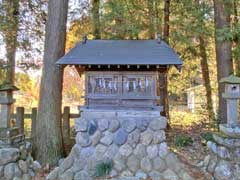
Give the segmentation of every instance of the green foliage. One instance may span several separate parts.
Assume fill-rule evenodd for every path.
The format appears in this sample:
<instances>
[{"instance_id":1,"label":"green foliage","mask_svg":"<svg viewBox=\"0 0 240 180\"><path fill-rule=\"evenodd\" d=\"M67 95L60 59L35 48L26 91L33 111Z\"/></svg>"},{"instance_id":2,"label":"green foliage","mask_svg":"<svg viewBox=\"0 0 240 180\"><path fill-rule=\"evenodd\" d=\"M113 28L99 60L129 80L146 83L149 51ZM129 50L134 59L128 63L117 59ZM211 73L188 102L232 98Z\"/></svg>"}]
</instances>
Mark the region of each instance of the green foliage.
<instances>
[{"instance_id":1,"label":"green foliage","mask_svg":"<svg viewBox=\"0 0 240 180\"><path fill-rule=\"evenodd\" d=\"M67 51L74 47L77 43L81 41L84 34L87 34L89 36L92 32L91 21L90 17L81 17L80 19L72 21L69 29L67 33L66 45L66 49Z\"/></svg>"},{"instance_id":2,"label":"green foliage","mask_svg":"<svg viewBox=\"0 0 240 180\"><path fill-rule=\"evenodd\" d=\"M102 37L105 39L146 39L150 38L150 31L153 30L153 33L161 32L161 24L160 22L162 18L163 10L162 12L163 3L158 1L152 0L145 1L143 0L119 0L117 1L111 0L105 2L102 9L104 9L103 14L101 18L101 27Z\"/></svg>"},{"instance_id":3,"label":"green foliage","mask_svg":"<svg viewBox=\"0 0 240 180\"><path fill-rule=\"evenodd\" d=\"M16 101L16 106L23 106L27 109L31 109L32 107L36 107L38 103L39 91L39 84L36 79L31 78L31 77L29 74L21 72L17 72L15 76L15 85L21 90L15 95Z\"/></svg>"},{"instance_id":4,"label":"green foliage","mask_svg":"<svg viewBox=\"0 0 240 180\"><path fill-rule=\"evenodd\" d=\"M18 49L21 50L21 54L18 58L22 60L31 59L31 60L42 52L43 48L43 42L44 26L46 18L46 12L47 8L46 6L47 0L33 0L29 1L13 0L9 1L7 0L3 0L0 4L0 34L5 44L10 44L10 46L17 46ZM14 40L17 35L17 42Z\"/></svg>"},{"instance_id":5,"label":"green foliage","mask_svg":"<svg viewBox=\"0 0 240 180\"><path fill-rule=\"evenodd\" d=\"M202 139L203 137L204 143L205 144L209 141L214 141L213 137L213 133L211 132L208 132L201 134Z\"/></svg>"},{"instance_id":6,"label":"green foliage","mask_svg":"<svg viewBox=\"0 0 240 180\"><path fill-rule=\"evenodd\" d=\"M193 140L190 136L186 135L179 135L179 134L175 136L174 141L175 146L179 147L183 147L190 146L193 144Z\"/></svg>"},{"instance_id":7,"label":"green foliage","mask_svg":"<svg viewBox=\"0 0 240 180\"><path fill-rule=\"evenodd\" d=\"M96 165L95 170L94 176L97 177L103 177L109 175L112 169L113 165L113 164L111 160L108 160L100 162Z\"/></svg>"},{"instance_id":8,"label":"green foliage","mask_svg":"<svg viewBox=\"0 0 240 180\"><path fill-rule=\"evenodd\" d=\"M179 111L175 109L171 109L170 113L170 117L172 117L171 120L171 124L173 124L180 127L184 128L188 128L192 126L193 124L196 125L201 125L203 122L203 118L201 114L197 113L193 113L185 111Z\"/></svg>"},{"instance_id":9,"label":"green foliage","mask_svg":"<svg viewBox=\"0 0 240 180\"><path fill-rule=\"evenodd\" d=\"M174 69L170 69L169 80L169 91L170 95L177 97L182 97L186 89L202 83L202 75L200 61L199 36L203 36L206 46L208 57L209 70L214 72L216 67L214 63L215 63L214 50L214 27L213 8L212 4L208 1L201 1L198 5L196 1L186 0L182 1L171 1L171 18L170 25L171 29L170 38L170 44L178 53L183 60L183 65L182 70L180 74ZM211 80L216 79L216 73L211 73Z\"/></svg>"},{"instance_id":10,"label":"green foliage","mask_svg":"<svg viewBox=\"0 0 240 180\"><path fill-rule=\"evenodd\" d=\"M1 69L0 70L0 84L2 84L4 82L6 73L5 74L5 70Z\"/></svg>"}]
</instances>

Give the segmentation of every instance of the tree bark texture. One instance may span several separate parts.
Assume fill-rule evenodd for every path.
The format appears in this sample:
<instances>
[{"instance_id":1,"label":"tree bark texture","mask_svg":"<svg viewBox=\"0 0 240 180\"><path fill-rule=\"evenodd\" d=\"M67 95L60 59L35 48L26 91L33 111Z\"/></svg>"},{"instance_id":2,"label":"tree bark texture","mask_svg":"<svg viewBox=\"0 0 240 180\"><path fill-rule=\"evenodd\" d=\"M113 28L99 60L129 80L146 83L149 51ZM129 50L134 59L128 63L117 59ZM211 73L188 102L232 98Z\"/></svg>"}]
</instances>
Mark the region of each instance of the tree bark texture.
<instances>
[{"instance_id":1,"label":"tree bark texture","mask_svg":"<svg viewBox=\"0 0 240 180\"><path fill-rule=\"evenodd\" d=\"M148 23L149 29L148 27L149 31L149 39L155 39L155 32L156 34L155 30L155 27L154 18L155 20L154 15L154 0L149 0L147 1L148 7L148 18L149 16L148 21L149 21Z\"/></svg>"},{"instance_id":2,"label":"tree bark texture","mask_svg":"<svg viewBox=\"0 0 240 180\"><path fill-rule=\"evenodd\" d=\"M215 46L216 50L217 68L217 73L218 83L221 78L228 76L233 72L232 51L232 43L230 40L224 39L226 40L221 40L218 38L219 34L219 30L221 30L225 28L230 28L230 21L231 1L218 0L214 0L215 25ZM227 119L227 111L226 100L222 98L222 94L224 91L224 84L219 83L218 87L219 99L219 103L218 118L220 122L221 123L225 123Z\"/></svg>"},{"instance_id":3,"label":"tree bark texture","mask_svg":"<svg viewBox=\"0 0 240 180\"><path fill-rule=\"evenodd\" d=\"M201 64L202 76L204 85L206 93L207 105L208 116L210 121L215 119L215 117L213 107L212 94L212 90L210 80L209 70L208 65L208 59L207 55L206 46L204 39L201 35L199 38L200 44L199 43L200 51Z\"/></svg>"},{"instance_id":4,"label":"tree bark texture","mask_svg":"<svg viewBox=\"0 0 240 180\"><path fill-rule=\"evenodd\" d=\"M163 37L164 37L165 42L169 43L169 33L170 29L169 25L170 9L170 0L165 0L164 9L164 30L163 34L164 33Z\"/></svg>"},{"instance_id":5,"label":"tree bark texture","mask_svg":"<svg viewBox=\"0 0 240 180\"><path fill-rule=\"evenodd\" d=\"M3 29L3 36L6 47L6 51L7 67L6 81L12 84L14 84L15 70L15 60L17 45L17 39L18 31L19 19L18 14L19 16L19 0L4 0L3 3L4 10L6 11L5 22Z\"/></svg>"},{"instance_id":6,"label":"tree bark texture","mask_svg":"<svg viewBox=\"0 0 240 180\"><path fill-rule=\"evenodd\" d=\"M159 77L160 81L160 87L163 87L163 97L161 101L160 99L160 105L164 107L164 110L162 115L166 116L169 120L170 119L169 110L168 90L168 75L167 77L168 69L166 73L167 74L160 73ZM170 7L170 0L165 0L164 11L164 27L163 38L168 44L169 42L169 29L170 31L169 25ZM161 93L161 90L160 91Z\"/></svg>"},{"instance_id":7,"label":"tree bark texture","mask_svg":"<svg viewBox=\"0 0 240 180\"><path fill-rule=\"evenodd\" d=\"M63 151L62 139L61 126L61 117L62 97L62 93L63 69L55 64L58 59L64 55L65 51L66 32L66 28L68 5L68 0L49 0L48 9L48 17L46 27L45 43L44 52L44 61L41 80L40 93L40 98L39 102L37 119L36 124L36 143L34 143L36 152L36 157L43 165L48 163L51 164L56 164L59 159L62 155Z\"/></svg>"},{"instance_id":8,"label":"tree bark texture","mask_svg":"<svg viewBox=\"0 0 240 180\"><path fill-rule=\"evenodd\" d=\"M240 2L239 0L235 0L233 1L234 5L233 3L234 9L233 8L234 12L234 17L233 28L237 28L235 27L239 26L239 21L238 17L239 19L238 15L239 16L238 12L238 8L240 8ZM240 75L240 58L239 56L235 56L234 61L235 71L238 76ZM233 48L237 49L238 52L240 49L240 37L236 35L235 34L234 41L234 45L235 47Z\"/></svg>"},{"instance_id":9,"label":"tree bark texture","mask_svg":"<svg viewBox=\"0 0 240 180\"><path fill-rule=\"evenodd\" d=\"M100 0L92 0L92 9L93 25L93 33L95 37L95 39L101 39L100 23L100 16L99 12L100 4Z\"/></svg>"},{"instance_id":10,"label":"tree bark texture","mask_svg":"<svg viewBox=\"0 0 240 180\"><path fill-rule=\"evenodd\" d=\"M158 34L162 35L162 17L161 15L162 9L159 8L159 7L161 3L161 2L157 0L156 2L155 0L154 7L155 14L154 12L155 16L155 22L156 20L155 25L155 29L156 33L160 33Z\"/></svg>"}]
</instances>

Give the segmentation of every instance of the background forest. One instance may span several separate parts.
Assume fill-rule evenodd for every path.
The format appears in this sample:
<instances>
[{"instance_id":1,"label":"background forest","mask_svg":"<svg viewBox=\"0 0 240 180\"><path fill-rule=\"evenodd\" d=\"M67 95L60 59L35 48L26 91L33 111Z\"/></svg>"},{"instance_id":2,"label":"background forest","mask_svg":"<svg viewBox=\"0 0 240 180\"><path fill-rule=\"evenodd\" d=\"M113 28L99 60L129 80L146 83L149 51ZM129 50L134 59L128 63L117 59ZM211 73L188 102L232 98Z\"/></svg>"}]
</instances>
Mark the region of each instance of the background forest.
<instances>
[{"instance_id":1,"label":"background forest","mask_svg":"<svg viewBox=\"0 0 240 180\"><path fill-rule=\"evenodd\" d=\"M225 106L220 95L224 87L218 87L218 80L232 73L240 75L240 0L218 0L214 1L204 0L88 0L69 0L66 12L68 11L67 18L67 25L65 49L66 52L75 46L82 38L85 33L89 39L155 39L157 32L177 52L183 61L183 66L180 74L175 67L170 69L168 87L171 120L177 122L186 118L200 119L211 124L216 124L220 118L225 116L224 112L214 110L214 103L222 109ZM43 61L44 43L46 39L45 28L47 18L48 0L0 0L0 84L7 81L15 84L20 90L16 95L17 101L16 106L23 106L27 108L36 107L39 102L39 95L41 72L43 65ZM63 89L63 106L70 105L76 108L82 101L81 97L83 94L83 82L73 68L67 67L64 72ZM187 102L187 90L198 85L202 85L202 89L198 93L201 98L200 107L196 113L192 114L186 111L179 111L183 105L186 106Z\"/></svg>"}]
</instances>

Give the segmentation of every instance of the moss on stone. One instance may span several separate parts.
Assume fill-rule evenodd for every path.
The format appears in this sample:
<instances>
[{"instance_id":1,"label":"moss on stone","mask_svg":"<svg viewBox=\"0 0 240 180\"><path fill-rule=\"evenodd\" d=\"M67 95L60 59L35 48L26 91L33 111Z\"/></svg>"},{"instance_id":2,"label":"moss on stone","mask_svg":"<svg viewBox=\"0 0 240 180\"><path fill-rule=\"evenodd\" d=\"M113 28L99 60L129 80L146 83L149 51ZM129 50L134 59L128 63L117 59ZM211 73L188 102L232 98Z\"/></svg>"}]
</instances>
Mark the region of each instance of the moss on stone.
<instances>
[{"instance_id":1,"label":"moss on stone","mask_svg":"<svg viewBox=\"0 0 240 180\"><path fill-rule=\"evenodd\" d=\"M219 82L221 83L234 84L240 84L240 77L236 76L233 74L227 77L222 78Z\"/></svg>"},{"instance_id":2,"label":"moss on stone","mask_svg":"<svg viewBox=\"0 0 240 180\"><path fill-rule=\"evenodd\" d=\"M19 90L17 87L12 84L8 82L3 82L0 86L0 91L6 91L10 90L15 91Z\"/></svg>"}]
</instances>

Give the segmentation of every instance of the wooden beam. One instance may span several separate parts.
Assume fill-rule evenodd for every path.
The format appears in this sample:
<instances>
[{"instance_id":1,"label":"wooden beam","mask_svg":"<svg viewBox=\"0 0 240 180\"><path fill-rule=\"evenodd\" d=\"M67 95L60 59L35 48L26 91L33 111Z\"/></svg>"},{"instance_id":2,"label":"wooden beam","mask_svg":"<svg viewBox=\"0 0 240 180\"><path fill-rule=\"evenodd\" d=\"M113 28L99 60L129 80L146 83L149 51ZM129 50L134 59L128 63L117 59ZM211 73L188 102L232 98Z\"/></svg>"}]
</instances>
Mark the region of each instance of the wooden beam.
<instances>
[{"instance_id":1,"label":"wooden beam","mask_svg":"<svg viewBox=\"0 0 240 180\"><path fill-rule=\"evenodd\" d=\"M16 110L16 124L18 128L19 126L20 134L24 134L24 107L17 107Z\"/></svg>"},{"instance_id":2,"label":"wooden beam","mask_svg":"<svg viewBox=\"0 0 240 180\"><path fill-rule=\"evenodd\" d=\"M71 148L70 137L70 107L64 107L64 109L62 117L62 128L63 126L62 131L63 139L64 153L67 154L69 153Z\"/></svg>"},{"instance_id":3,"label":"wooden beam","mask_svg":"<svg viewBox=\"0 0 240 180\"><path fill-rule=\"evenodd\" d=\"M85 67L84 66L80 66L80 67L75 65L75 67L80 77L82 76L82 75L85 71Z\"/></svg>"},{"instance_id":4,"label":"wooden beam","mask_svg":"<svg viewBox=\"0 0 240 180\"><path fill-rule=\"evenodd\" d=\"M58 64L57 66L60 68L64 69L67 65L65 64L62 65Z\"/></svg>"}]
</instances>

